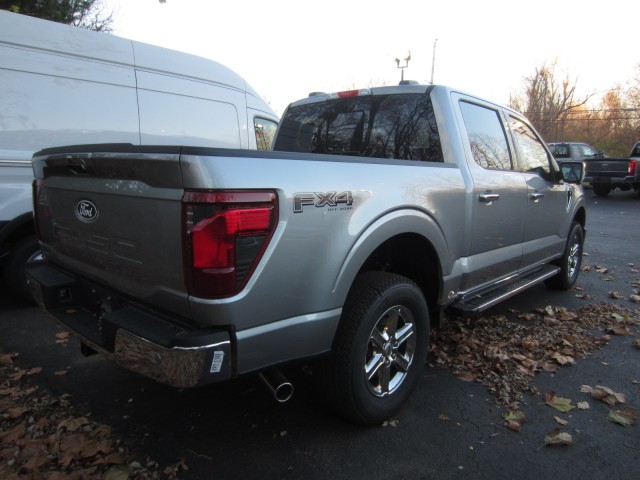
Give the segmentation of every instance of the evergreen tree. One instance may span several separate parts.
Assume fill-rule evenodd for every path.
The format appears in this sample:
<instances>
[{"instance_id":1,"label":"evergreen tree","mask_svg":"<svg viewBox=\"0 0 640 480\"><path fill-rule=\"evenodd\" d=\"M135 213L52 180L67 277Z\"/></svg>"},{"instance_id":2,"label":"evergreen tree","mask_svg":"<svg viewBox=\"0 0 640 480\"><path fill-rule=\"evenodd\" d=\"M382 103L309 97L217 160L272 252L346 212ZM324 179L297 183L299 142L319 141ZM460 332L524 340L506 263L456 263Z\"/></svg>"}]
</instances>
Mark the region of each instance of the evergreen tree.
<instances>
[{"instance_id":1,"label":"evergreen tree","mask_svg":"<svg viewBox=\"0 0 640 480\"><path fill-rule=\"evenodd\" d=\"M0 0L0 9L62 23L81 27L96 31L100 31L107 32L111 31L111 24L113 20L113 12L105 13L102 0Z\"/></svg>"}]
</instances>

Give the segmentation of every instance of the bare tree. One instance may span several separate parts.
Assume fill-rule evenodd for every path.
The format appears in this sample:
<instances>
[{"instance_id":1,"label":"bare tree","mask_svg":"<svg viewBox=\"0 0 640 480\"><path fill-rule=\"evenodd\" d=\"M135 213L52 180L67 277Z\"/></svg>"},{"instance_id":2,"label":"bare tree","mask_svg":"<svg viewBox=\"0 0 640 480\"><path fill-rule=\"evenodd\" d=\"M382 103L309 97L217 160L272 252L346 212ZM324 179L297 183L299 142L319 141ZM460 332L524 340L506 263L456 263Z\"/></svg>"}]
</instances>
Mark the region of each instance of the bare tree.
<instances>
[{"instance_id":1,"label":"bare tree","mask_svg":"<svg viewBox=\"0 0 640 480\"><path fill-rule=\"evenodd\" d=\"M640 63L636 67L636 75L624 92L625 106L630 114L629 117L628 127L629 131L628 134L631 141L632 142L640 141Z\"/></svg>"},{"instance_id":2,"label":"bare tree","mask_svg":"<svg viewBox=\"0 0 640 480\"><path fill-rule=\"evenodd\" d=\"M566 123L570 118L572 112L585 105L592 95L579 99L575 99L576 82L571 82L567 76L560 81L557 79L555 71L557 60L555 60L549 65L545 62L542 66L536 67L534 75L524 78L525 86L523 92L510 98L509 106L524 113L547 141L553 141L561 139L565 134Z\"/></svg>"}]
</instances>

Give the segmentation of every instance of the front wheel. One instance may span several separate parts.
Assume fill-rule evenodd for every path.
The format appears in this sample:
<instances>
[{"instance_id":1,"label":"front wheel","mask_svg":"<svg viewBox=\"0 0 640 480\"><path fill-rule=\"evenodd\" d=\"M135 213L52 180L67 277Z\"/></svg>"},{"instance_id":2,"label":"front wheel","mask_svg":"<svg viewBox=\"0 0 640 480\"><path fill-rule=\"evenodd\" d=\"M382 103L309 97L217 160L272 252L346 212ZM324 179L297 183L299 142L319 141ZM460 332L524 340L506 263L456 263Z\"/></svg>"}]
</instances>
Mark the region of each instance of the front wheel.
<instances>
[{"instance_id":1,"label":"front wheel","mask_svg":"<svg viewBox=\"0 0 640 480\"><path fill-rule=\"evenodd\" d=\"M429 314L424 296L415 283L403 276L382 272L367 272L357 278L347 300L330 356L321 367L321 387L326 400L335 411L349 420L365 425L379 424L395 414L414 389L424 365L429 338Z\"/></svg>"},{"instance_id":2,"label":"front wheel","mask_svg":"<svg viewBox=\"0 0 640 480\"><path fill-rule=\"evenodd\" d=\"M573 222L571 230L566 244L564 253L562 258L555 263L560 267L559 273L545 282L551 288L562 290L567 290L573 286L576 282L579 274L582 260L582 256L584 244L584 231L582 225L577 222Z\"/></svg>"}]
</instances>

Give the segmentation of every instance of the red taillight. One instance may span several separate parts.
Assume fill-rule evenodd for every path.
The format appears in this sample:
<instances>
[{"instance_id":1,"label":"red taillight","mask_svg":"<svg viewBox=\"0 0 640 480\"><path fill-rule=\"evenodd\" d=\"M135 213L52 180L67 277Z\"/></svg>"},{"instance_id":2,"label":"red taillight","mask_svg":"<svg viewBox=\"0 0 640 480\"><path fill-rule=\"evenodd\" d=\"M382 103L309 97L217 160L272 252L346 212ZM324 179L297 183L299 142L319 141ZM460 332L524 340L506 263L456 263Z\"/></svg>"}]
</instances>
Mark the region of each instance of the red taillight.
<instances>
[{"instance_id":1,"label":"red taillight","mask_svg":"<svg viewBox=\"0 0 640 480\"><path fill-rule=\"evenodd\" d=\"M270 191L186 191L183 196L185 264L185 275L187 288L190 294L202 298L217 298L236 294L245 285L267 246L277 222L277 198L275 193Z\"/></svg>"},{"instance_id":2,"label":"red taillight","mask_svg":"<svg viewBox=\"0 0 640 480\"><path fill-rule=\"evenodd\" d=\"M628 167L628 174L630 175L634 175L636 174L638 161L636 160L630 160Z\"/></svg>"}]
</instances>

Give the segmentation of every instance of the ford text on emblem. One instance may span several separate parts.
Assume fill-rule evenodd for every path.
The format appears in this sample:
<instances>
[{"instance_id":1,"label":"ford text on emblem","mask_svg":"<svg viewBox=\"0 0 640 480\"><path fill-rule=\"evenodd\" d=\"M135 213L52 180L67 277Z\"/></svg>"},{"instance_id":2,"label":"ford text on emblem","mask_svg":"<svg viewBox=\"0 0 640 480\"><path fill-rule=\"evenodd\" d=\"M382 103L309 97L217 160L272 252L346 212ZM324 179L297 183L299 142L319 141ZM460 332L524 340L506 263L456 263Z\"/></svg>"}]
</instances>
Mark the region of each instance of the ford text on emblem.
<instances>
[{"instance_id":1,"label":"ford text on emblem","mask_svg":"<svg viewBox=\"0 0 640 480\"><path fill-rule=\"evenodd\" d=\"M97 220L98 216L98 211L96 206L91 201L87 200L80 200L76 205L76 211L75 211L77 218L83 222L87 223L91 223Z\"/></svg>"}]
</instances>

